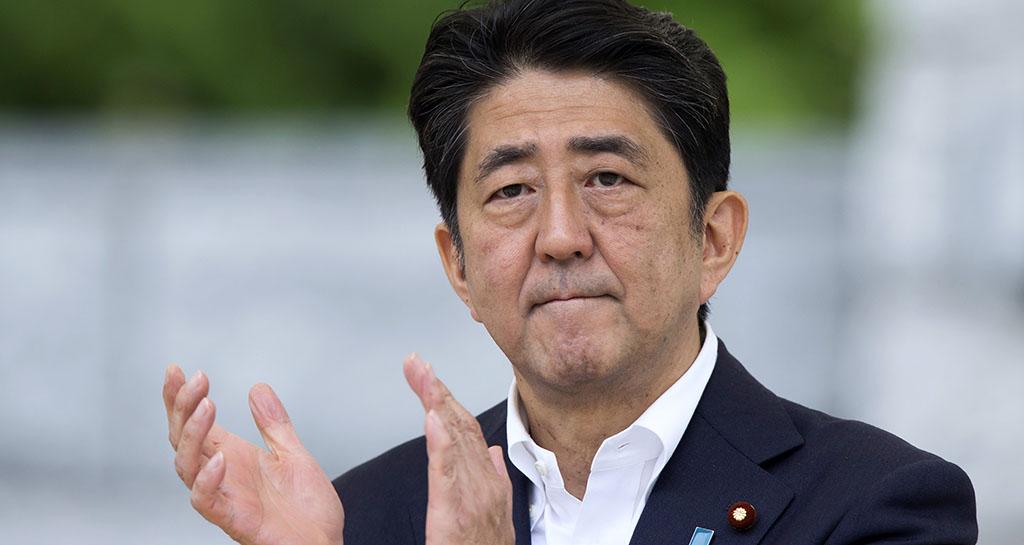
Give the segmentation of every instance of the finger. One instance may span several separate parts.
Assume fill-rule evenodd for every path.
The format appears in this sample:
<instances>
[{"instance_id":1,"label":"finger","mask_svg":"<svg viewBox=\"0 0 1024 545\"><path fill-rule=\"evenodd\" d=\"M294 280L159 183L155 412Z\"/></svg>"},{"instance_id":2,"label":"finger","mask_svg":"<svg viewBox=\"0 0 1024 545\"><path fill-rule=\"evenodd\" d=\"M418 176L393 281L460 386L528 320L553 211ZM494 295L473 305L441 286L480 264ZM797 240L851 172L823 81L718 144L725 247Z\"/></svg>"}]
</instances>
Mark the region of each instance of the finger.
<instances>
[{"instance_id":1,"label":"finger","mask_svg":"<svg viewBox=\"0 0 1024 545\"><path fill-rule=\"evenodd\" d=\"M254 386L249 392L249 404L255 422L268 448L275 454L279 456L293 454L301 454L306 452L282 403L269 385L261 383Z\"/></svg>"},{"instance_id":2,"label":"finger","mask_svg":"<svg viewBox=\"0 0 1024 545\"><path fill-rule=\"evenodd\" d=\"M185 423L198 405L200 400L207 396L209 391L209 384L208 379L202 371L197 371L179 390L175 398L173 410L169 425L169 438L172 445L176 449Z\"/></svg>"},{"instance_id":3,"label":"finger","mask_svg":"<svg viewBox=\"0 0 1024 545\"><path fill-rule=\"evenodd\" d=\"M227 508L219 489L226 473L226 465L223 452L218 451L206 464L196 477L191 488L191 503L194 509L211 522L219 525L225 518Z\"/></svg>"},{"instance_id":4,"label":"finger","mask_svg":"<svg viewBox=\"0 0 1024 545\"><path fill-rule=\"evenodd\" d=\"M457 421L459 417L453 411L443 408L439 410L432 409L428 412L426 421L428 465L435 464L435 479L441 479L441 489L452 488L465 491L472 491L485 482L493 481L497 475L493 466L494 462L479 427L474 418L471 425ZM500 449L497 454L501 459ZM456 496L462 492L455 491Z\"/></svg>"},{"instance_id":5,"label":"finger","mask_svg":"<svg viewBox=\"0 0 1024 545\"><path fill-rule=\"evenodd\" d=\"M452 395L446 386L436 375L431 365L420 358L417 354L413 353L406 358L404 369L407 381L411 387L420 399L426 411L434 410L454 412L458 417L467 416L471 419L475 420ZM448 420L447 415L443 415L442 421Z\"/></svg>"},{"instance_id":6,"label":"finger","mask_svg":"<svg viewBox=\"0 0 1024 545\"><path fill-rule=\"evenodd\" d=\"M501 446L494 446L488 447L488 453L493 466L499 477L505 481L509 481L509 478Z\"/></svg>"},{"instance_id":7,"label":"finger","mask_svg":"<svg viewBox=\"0 0 1024 545\"><path fill-rule=\"evenodd\" d=\"M497 473L497 477L500 488L505 490L505 497L508 508L507 513L511 520L512 491L512 487L504 457L500 446L495 445L488 448L492 463Z\"/></svg>"},{"instance_id":8,"label":"finger","mask_svg":"<svg viewBox=\"0 0 1024 545\"><path fill-rule=\"evenodd\" d=\"M460 441L449 433L449 429L435 411L429 411L426 417L425 429L428 458L428 534L436 532L445 535L444 527L454 524L496 501L503 505L511 506L511 484L507 477L499 477L493 464L498 463L504 466L500 448L489 450L482 449L475 455L467 455L468 450L460 447Z\"/></svg>"},{"instance_id":9,"label":"finger","mask_svg":"<svg viewBox=\"0 0 1024 545\"><path fill-rule=\"evenodd\" d=\"M423 406L425 411L429 410L427 390L429 389L429 377L432 373L430 365L421 359L416 353L412 353L403 361L403 370L406 380L410 387L419 398Z\"/></svg>"},{"instance_id":10,"label":"finger","mask_svg":"<svg viewBox=\"0 0 1024 545\"><path fill-rule=\"evenodd\" d=\"M453 442L444 425L440 420L435 412L431 411L426 414L425 425L425 430L428 458L428 503L433 508L447 508L452 496L450 492L456 485L456 467L451 456Z\"/></svg>"},{"instance_id":11,"label":"finger","mask_svg":"<svg viewBox=\"0 0 1024 545\"><path fill-rule=\"evenodd\" d=\"M445 459L461 468L471 483L487 475L493 475L485 441L478 422L454 397L440 379L437 378L431 366L413 353L404 361L404 370L407 381L412 389L416 392L428 413L427 426L431 425L432 420L436 426L443 428L444 436L434 441L444 443ZM439 457L440 450L430 448L430 441L428 438L428 457L435 451Z\"/></svg>"},{"instance_id":12,"label":"finger","mask_svg":"<svg viewBox=\"0 0 1024 545\"><path fill-rule=\"evenodd\" d=\"M163 399L168 419L170 421L176 395L185 382L185 378L181 369L176 364L170 364L165 370L163 389Z\"/></svg>"},{"instance_id":13,"label":"finger","mask_svg":"<svg viewBox=\"0 0 1024 545\"><path fill-rule=\"evenodd\" d=\"M215 408L213 404L208 398L204 398L198 405L195 411L185 424L176 450L175 461L175 467L179 476L187 487L191 488L198 473L203 456L203 446L215 419Z\"/></svg>"},{"instance_id":14,"label":"finger","mask_svg":"<svg viewBox=\"0 0 1024 545\"><path fill-rule=\"evenodd\" d=\"M478 421L452 394L445 384L430 371L428 379L428 395L430 409L435 411L453 436L456 443L466 442L475 446L480 453L487 447Z\"/></svg>"},{"instance_id":15,"label":"finger","mask_svg":"<svg viewBox=\"0 0 1024 545\"><path fill-rule=\"evenodd\" d=\"M432 366L421 358L416 353L412 353L405 359L404 370L407 382L420 399L426 411L440 407L451 394L442 382L438 379Z\"/></svg>"}]
</instances>

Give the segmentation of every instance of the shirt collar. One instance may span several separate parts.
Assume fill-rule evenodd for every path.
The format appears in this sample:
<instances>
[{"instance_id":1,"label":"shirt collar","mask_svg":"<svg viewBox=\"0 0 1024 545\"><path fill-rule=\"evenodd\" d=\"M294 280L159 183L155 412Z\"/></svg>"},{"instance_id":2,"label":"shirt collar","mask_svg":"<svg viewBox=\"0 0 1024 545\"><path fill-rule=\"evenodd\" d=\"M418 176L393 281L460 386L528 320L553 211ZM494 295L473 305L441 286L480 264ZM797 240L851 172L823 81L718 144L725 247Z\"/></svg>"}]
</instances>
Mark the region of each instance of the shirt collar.
<instances>
[{"instance_id":1,"label":"shirt collar","mask_svg":"<svg viewBox=\"0 0 1024 545\"><path fill-rule=\"evenodd\" d=\"M527 429L520 411L520 405L515 379L513 378L507 401L507 417L506 426L508 453L511 462L535 485L541 486L540 476L535 467L536 459L529 449L535 444Z\"/></svg>"},{"instance_id":2,"label":"shirt collar","mask_svg":"<svg viewBox=\"0 0 1024 545\"><path fill-rule=\"evenodd\" d=\"M604 450L616 448L624 437L637 437L637 428L652 432L660 442L660 449L652 478L656 478L675 450L690 421L714 368L717 358L718 340L709 323L704 322L705 337L700 351L689 369L646 409L636 421L620 433L605 440L598 452L597 459ZM508 394L506 426L508 453L511 462L537 487L543 486L540 474L535 466L537 459L534 453L541 449L530 436L520 410L520 402L514 378Z\"/></svg>"},{"instance_id":3,"label":"shirt collar","mask_svg":"<svg viewBox=\"0 0 1024 545\"><path fill-rule=\"evenodd\" d=\"M655 479L673 453L687 428L713 371L717 358L718 340L710 325L704 321L705 338L700 351L692 364L683 375L648 407L632 425L650 430L660 439L663 448L654 471Z\"/></svg>"}]
</instances>

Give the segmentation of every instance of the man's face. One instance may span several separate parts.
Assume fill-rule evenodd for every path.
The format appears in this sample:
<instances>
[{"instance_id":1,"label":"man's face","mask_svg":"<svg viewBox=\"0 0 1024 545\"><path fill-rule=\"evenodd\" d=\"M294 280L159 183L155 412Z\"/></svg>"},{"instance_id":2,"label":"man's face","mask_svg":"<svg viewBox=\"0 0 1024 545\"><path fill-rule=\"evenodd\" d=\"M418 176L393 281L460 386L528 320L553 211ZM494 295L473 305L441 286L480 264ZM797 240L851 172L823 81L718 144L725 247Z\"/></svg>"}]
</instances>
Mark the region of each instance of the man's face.
<instances>
[{"instance_id":1,"label":"man's face","mask_svg":"<svg viewBox=\"0 0 1024 545\"><path fill-rule=\"evenodd\" d=\"M461 168L457 205L466 266L453 280L457 291L513 364L519 379L570 392L585 384L639 381L647 366L668 365L696 330L697 307L706 299L701 292L702 238L693 236L689 224L690 191L684 164L672 144L665 138L636 93L619 83L582 73L528 71L493 90L473 106L468 115L468 142ZM437 234L451 274L453 254L443 225Z\"/></svg>"}]
</instances>

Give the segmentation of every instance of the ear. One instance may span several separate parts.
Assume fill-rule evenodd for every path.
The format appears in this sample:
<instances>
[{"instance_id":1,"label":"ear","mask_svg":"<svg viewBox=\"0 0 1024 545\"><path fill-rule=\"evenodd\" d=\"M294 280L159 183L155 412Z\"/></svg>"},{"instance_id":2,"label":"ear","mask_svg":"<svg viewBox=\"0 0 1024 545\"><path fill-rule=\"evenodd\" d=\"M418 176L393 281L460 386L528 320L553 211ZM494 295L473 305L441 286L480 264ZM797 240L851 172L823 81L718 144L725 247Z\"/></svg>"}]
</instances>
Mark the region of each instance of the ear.
<instances>
[{"instance_id":1,"label":"ear","mask_svg":"<svg viewBox=\"0 0 1024 545\"><path fill-rule=\"evenodd\" d=\"M447 225L442 220L434 229L435 240L446 275L453 289L470 311L472 317L475 321L481 322L471 301L470 292L465 276L465 271L458 250L455 245L451 232Z\"/></svg>"},{"instance_id":2,"label":"ear","mask_svg":"<svg viewBox=\"0 0 1024 545\"><path fill-rule=\"evenodd\" d=\"M705 210L701 287L701 304L705 303L713 296L721 282L725 279L737 259L743 244L748 224L748 204L744 197L735 191L714 192L710 197Z\"/></svg>"}]
</instances>

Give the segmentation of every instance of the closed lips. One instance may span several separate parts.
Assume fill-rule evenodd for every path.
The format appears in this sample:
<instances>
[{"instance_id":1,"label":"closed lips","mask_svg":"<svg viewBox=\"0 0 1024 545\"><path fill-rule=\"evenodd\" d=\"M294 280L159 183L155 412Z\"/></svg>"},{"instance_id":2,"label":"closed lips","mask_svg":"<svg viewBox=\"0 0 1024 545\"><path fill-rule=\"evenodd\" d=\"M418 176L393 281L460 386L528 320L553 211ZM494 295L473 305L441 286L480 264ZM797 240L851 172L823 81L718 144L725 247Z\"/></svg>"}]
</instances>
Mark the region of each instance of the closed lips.
<instances>
[{"instance_id":1,"label":"closed lips","mask_svg":"<svg viewBox=\"0 0 1024 545\"><path fill-rule=\"evenodd\" d=\"M536 307L542 306L551 303L558 303L572 301L578 301L608 297L605 293L598 295L575 295L555 296L536 304Z\"/></svg>"}]
</instances>

